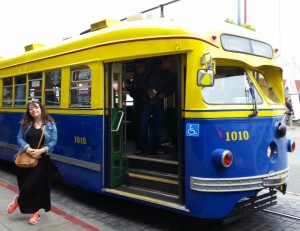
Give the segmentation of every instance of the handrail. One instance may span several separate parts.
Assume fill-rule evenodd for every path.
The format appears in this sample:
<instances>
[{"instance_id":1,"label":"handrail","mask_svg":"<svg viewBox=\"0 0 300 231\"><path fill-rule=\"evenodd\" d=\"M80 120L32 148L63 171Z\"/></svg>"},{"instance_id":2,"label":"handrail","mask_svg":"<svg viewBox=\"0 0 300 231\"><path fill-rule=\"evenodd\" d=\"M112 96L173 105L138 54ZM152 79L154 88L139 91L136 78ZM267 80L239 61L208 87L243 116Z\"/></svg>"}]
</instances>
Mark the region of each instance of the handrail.
<instances>
[{"instance_id":1,"label":"handrail","mask_svg":"<svg viewBox=\"0 0 300 231\"><path fill-rule=\"evenodd\" d=\"M117 132L119 130L124 114L124 112L123 111L119 111L117 112L122 114L119 121L118 125L116 129L115 129L110 130L113 132Z\"/></svg>"}]
</instances>

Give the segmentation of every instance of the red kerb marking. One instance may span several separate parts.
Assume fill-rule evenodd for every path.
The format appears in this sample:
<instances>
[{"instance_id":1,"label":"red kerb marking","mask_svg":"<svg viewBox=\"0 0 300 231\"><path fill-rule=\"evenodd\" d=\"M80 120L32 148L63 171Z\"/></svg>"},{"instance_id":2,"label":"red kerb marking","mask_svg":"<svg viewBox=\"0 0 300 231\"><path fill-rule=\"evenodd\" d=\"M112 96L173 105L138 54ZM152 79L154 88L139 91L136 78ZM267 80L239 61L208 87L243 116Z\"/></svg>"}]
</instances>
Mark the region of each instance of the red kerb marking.
<instances>
[{"instance_id":1,"label":"red kerb marking","mask_svg":"<svg viewBox=\"0 0 300 231\"><path fill-rule=\"evenodd\" d=\"M73 216L54 206L52 206L51 209L52 212L57 215L61 216L75 224L79 225L85 229L87 230L94 231L101 231L100 229L90 225L81 220L80 220ZM19 193L19 192L18 188L14 186L0 180L0 185L14 192L15 193Z\"/></svg>"}]
</instances>

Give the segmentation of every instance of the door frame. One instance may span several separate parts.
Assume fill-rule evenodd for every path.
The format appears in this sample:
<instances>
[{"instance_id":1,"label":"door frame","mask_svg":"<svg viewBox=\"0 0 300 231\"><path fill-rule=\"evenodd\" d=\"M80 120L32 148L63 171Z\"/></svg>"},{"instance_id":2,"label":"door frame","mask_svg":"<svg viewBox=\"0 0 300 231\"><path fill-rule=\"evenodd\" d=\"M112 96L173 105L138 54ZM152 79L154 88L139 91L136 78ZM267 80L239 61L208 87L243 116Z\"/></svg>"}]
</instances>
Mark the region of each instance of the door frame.
<instances>
[{"instance_id":1,"label":"door frame","mask_svg":"<svg viewBox=\"0 0 300 231\"><path fill-rule=\"evenodd\" d=\"M104 101L108 103L107 112L107 121L108 121L106 140L109 142L105 142L107 145L107 153L106 157L107 161L107 168L106 172L108 175L107 181L110 188L114 188L119 186L123 184L124 172L123 156L124 152L124 136L123 132L124 120L123 97L124 86L123 82L122 69L122 61L117 63L108 63L108 70L109 70L106 81L107 85L105 90L106 92L105 96L108 98Z\"/></svg>"}]
</instances>

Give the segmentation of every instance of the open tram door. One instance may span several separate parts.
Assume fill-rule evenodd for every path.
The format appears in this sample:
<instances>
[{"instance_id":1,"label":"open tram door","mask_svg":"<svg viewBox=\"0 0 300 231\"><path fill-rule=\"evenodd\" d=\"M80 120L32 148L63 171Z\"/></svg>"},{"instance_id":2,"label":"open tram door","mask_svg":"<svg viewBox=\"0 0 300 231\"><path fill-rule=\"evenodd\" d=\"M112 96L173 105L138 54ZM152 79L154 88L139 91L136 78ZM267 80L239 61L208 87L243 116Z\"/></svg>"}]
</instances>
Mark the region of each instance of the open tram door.
<instances>
[{"instance_id":1,"label":"open tram door","mask_svg":"<svg viewBox=\"0 0 300 231\"><path fill-rule=\"evenodd\" d=\"M179 205L184 204L184 164L182 126L182 105L185 73L186 63L186 57L183 55L172 55L172 74L175 89L172 94L165 98L164 103L165 121L163 126L162 148L163 154L154 153L152 148L154 135L153 129L154 125L153 116L150 117L148 122L147 141L146 151L138 155L136 151L137 138L139 131L140 108L142 97L136 97L130 94L133 85L140 76L150 76L158 66L157 60L162 60L160 56L120 61L117 63L108 63L106 77L106 90L107 114L108 124L106 128L106 165L106 187L104 191L133 198L140 200L151 201L158 204L165 204L166 201Z\"/></svg>"},{"instance_id":2,"label":"open tram door","mask_svg":"<svg viewBox=\"0 0 300 231\"><path fill-rule=\"evenodd\" d=\"M110 77L109 79L110 83L108 84L110 89L109 91L110 97L110 115L109 122L110 120L110 125L108 129L110 129L110 156L109 160L110 170L109 172L110 180L109 184L111 188L117 187L123 183L123 154L124 150L123 129L124 111L123 106L123 91L122 68L122 63L114 63L110 65Z\"/></svg>"}]
</instances>

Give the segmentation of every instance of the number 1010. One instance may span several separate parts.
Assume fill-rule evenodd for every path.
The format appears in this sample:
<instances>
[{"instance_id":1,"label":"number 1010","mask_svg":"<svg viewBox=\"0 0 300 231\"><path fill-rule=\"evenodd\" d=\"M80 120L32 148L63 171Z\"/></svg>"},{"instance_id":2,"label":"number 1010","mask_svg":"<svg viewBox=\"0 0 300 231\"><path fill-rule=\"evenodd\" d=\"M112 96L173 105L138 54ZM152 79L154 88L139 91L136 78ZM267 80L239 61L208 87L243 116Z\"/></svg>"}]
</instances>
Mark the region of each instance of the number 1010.
<instances>
[{"instance_id":1,"label":"number 1010","mask_svg":"<svg viewBox=\"0 0 300 231\"><path fill-rule=\"evenodd\" d=\"M86 144L86 138L85 137L75 136L74 137L74 143L82 144Z\"/></svg>"},{"instance_id":2,"label":"number 1010","mask_svg":"<svg viewBox=\"0 0 300 231\"><path fill-rule=\"evenodd\" d=\"M232 132L226 132L226 141L235 141L240 140L238 141L247 140L249 139L249 135L248 131L237 131L239 132L234 131Z\"/></svg>"}]
</instances>

